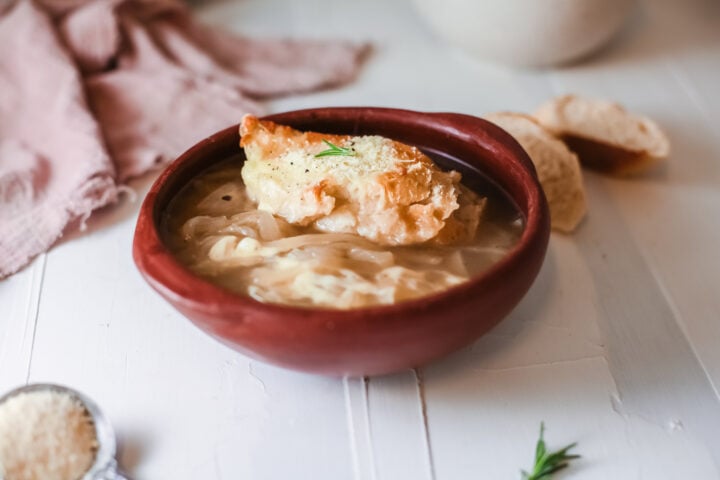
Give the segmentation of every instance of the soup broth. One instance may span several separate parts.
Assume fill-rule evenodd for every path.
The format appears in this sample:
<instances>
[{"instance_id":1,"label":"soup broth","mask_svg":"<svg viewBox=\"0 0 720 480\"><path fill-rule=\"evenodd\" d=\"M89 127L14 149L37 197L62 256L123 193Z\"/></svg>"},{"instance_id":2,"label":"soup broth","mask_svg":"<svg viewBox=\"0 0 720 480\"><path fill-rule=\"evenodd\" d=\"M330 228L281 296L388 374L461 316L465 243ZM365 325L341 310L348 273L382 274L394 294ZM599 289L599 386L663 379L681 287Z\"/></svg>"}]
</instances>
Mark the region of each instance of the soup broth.
<instances>
[{"instance_id":1,"label":"soup broth","mask_svg":"<svg viewBox=\"0 0 720 480\"><path fill-rule=\"evenodd\" d=\"M463 182L487 199L477 233L472 241L450 246L427 243L408 246L384 246L353 234L320 232L311 227L298 227L257 208L247 195L241 176L243 157L238 155L208 168L182 189L170 203L162 218L164 240L178 260L199 276L236 293L247 295L261 302L300 306L344 309L395 303L443 291L482 273L499 260L516 244L523 230L523 220L517 209L499 189L477 172L463 171Z\"/></svg>"}]
</instances>

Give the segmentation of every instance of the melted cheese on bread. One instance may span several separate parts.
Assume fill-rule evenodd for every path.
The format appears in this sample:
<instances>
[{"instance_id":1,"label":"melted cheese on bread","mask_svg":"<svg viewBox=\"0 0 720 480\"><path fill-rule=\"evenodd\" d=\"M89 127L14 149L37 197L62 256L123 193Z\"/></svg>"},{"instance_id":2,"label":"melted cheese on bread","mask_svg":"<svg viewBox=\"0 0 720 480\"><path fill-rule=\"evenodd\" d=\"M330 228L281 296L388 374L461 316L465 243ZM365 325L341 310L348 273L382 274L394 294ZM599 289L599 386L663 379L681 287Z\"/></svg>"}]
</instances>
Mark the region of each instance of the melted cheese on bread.
<instances>
[{"instance_id":1,"label":"melted cheese on bread","mask_svg":"<svg viewBox=\"0 0 720 480\"><path fill-rule=\"evenodd\" d=\"M243 118L240 127L241 143L247 158L241 174L249 195L261 209L283 218L290 223L303 226L312 226L321 231L356 234L384 245L407 245L433 240L444 244L474 237L484 200L460 185L460 174L454 171L444 172L417 148L378 136L352 136L302 132L248 115ZM315 156L329 148L325 141L347 150L348 155Z\"/></svg>"}]
</instances>

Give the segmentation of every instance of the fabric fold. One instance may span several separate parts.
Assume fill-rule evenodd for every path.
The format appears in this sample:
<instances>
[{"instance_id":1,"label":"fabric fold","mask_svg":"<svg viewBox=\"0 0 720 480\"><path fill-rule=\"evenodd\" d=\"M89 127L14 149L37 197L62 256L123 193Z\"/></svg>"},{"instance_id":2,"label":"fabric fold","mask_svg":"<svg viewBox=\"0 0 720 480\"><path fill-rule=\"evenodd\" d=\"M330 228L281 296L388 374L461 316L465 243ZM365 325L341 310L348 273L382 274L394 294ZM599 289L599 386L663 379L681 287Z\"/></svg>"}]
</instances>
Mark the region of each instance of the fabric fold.
<instances>
[{"instance_id":1,"label":"fabric fold","mask_svg":"<svg viewBox=\"0 0 720 480\"><path fill-rule=\"evenodd\" d=\"M18 270L36 255L48 249L69 225L86 218L94 210L117 200L118 185L172 159L202 138L237 121L246 113L261 113L263 98L340 85L353 79L368 48L346 42L282 40L257 40L236 36L198 23L186 6L177 0L18 0L12 8L0 13L0 279Z\"/></svg>"},{"instance_id":2,"label":"fabric fold","mask_svg":"<svg viewBox=\"0 0 720 480\"><path fill-rule=\"evenodd\" d=\"M17 188L25 191L23 201L19 204L17 197L0 198L0 277L13 273L35 256L44 251L58 239L66 225L86 213L116 199L115 170L105 148L99 126L89 109L84 96L82 79L72 60L62 46L48 17L31 2L22 0L0 20L0 142L5 146L0 151L0 177L5 191Z\"/></svg>"}]
</instances>

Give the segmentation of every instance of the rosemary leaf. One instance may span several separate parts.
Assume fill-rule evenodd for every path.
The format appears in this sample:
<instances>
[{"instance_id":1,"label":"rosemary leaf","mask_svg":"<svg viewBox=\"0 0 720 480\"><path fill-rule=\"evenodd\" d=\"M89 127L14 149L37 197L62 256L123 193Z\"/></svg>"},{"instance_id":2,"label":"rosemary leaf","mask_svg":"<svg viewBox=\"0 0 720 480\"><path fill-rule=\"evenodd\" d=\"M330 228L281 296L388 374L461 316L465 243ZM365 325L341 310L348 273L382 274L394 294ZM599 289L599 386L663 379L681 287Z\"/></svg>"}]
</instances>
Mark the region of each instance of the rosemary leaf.
<instances>
[{"instance_id":1,"label":"rosemary leaf","mask_svg":"<svg viewBox=\"0 0 720 480\"><path fill-rule=\"evenodd\" d=\"M349 148L340 147L326 140L322 140L329 148L315 155L316 158L324 157L329 156L356 156L356 153L353 149Z\"/></svg>"},{"instance_id":2,"label":"rosemary leaf","mask_svg":"<svg viewBox=\"0 0 720 480\"><path fill-rule=\"evenodd\" d=\"M580 457L580 455L567 453L576 446L576 442L554 452L548 452L544 439L544 423L541 422L540 431L540 435L536 445L534 466L531 472L521 471L523 480L550 480L553 474L569 466L569 461Z\"/></svg>"}]
</instances>

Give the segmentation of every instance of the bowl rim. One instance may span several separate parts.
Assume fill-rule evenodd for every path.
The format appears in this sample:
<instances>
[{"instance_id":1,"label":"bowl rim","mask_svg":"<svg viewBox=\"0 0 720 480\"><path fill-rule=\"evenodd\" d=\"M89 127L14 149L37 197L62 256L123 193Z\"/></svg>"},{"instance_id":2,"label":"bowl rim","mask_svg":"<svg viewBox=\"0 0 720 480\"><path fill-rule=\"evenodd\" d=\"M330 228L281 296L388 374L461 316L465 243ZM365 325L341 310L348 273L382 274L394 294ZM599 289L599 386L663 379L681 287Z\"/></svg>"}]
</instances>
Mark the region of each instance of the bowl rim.
<instances>
[{"instance_id":1,"label":"bowl rim","mask_svg":"<svg viewBox=\"0 0 720 480\"><path fill-rule=\"evenodd\" d=\"M465 143L475 143L484 150L505 149L516 164L509 165L515 174L520 176L527 199L527 211L523 233L513 248L487 270L463 283L437 293L388 305L377 305L343 310L318 307L304 307L260 302L249 296L232 292L198 276L178 261L163 241L156 215L158 196L164 188L176 192L179 188L173 178L182 166L228 136L238 136L238 124L230 126L203 139L187 150L165 168L152 185L141 206L133 241L133 259L142 276L159 293L172 303L184 310L204 313L210 317L220 314L224 317L243 318L247 315L257 314L267 317L313 320L319 314L324 322L350 322L357 319L388 322L416 311L423 311L432 308L442 312L443 307L473 296L473 292L493 284L505 272L522 267L523 260L531 258L533 249L540 243L544 256L550 232L548 207L533 164L524 150L511 135L489 121L465 114L442 112L421 112L403 109L376 107L323 107L297 110L273 114L261 118L280 122L289 118L330 119L334 116L346 114L354 115L360 119L400 116L404 118L412 117L431 128L441 127L448 135L456 135ZM471 124L475 138L459 128L459 124ZM488 175L512 200L516 201L499 180Z\"/></svg>"}]
</instances>

